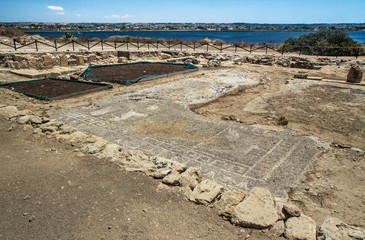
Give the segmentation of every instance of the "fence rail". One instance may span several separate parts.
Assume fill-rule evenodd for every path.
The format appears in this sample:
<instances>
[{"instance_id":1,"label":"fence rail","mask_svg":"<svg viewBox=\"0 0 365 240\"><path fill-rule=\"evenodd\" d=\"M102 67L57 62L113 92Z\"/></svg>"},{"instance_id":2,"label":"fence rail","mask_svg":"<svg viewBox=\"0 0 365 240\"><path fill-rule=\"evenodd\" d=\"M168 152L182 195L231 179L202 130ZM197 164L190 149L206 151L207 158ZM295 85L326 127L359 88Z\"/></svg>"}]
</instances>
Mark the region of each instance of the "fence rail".
<instances>
[{"instance_id":1,"label":"fence rail","mask_svg":"<svg viewBox=\"0 0 365 240\"><path fill-rule=\"evenodd\" d=\"M59 43L55 40L53 44L37 40L28 43L22 44L13 39L13 43L5 43L0 41L0 45L6 46L16 51L22 48L34 45L35 50L38 52L42 45L49 47L57 51L67 46L71 45L74 52L76 45L89 51L99 45L103 51L106 46L116 50L125 46L128 51L132 47L140 50L141 48L154 49L158 50L164 48L169 50L178 48L182 51L184 46L187 49L192 49L194 52L198 49L203 49L208 52L210 50L217 50L221 52L229 49L235 52L242 51L250 53L260 50L264 50L266 55L269 50L276 52L282 55L286 54L285 46L280 49L277 45L263 44L252 44L244 46L237 44L225 44L221 43L216 45L210 43L175 41L144 41L140 42L126 41L121 42L115 41L112 42L104 40L81 42L73 40L63 43ZM294 47L299 47L301 50L297 52L301 56L303 49L308 48L313 49L316 56L329 56L327 55L320 54L323 49L334 49L338 51L341 49L356 49L355 54L345 56L355 56L357 59L362 48L360 47L332 47L310 46L291 46ZM334 55L337 57L341 55Z\"/></svg>"}]
</instances>

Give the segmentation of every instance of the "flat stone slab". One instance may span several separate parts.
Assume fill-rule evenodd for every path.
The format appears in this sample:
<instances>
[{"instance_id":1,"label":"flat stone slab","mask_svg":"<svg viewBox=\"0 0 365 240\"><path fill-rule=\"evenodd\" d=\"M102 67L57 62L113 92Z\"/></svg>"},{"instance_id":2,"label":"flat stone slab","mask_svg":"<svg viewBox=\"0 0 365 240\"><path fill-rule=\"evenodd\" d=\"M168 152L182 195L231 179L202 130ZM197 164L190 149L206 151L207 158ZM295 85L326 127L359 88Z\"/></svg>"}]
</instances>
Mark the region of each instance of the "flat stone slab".
<instances>
[{"instance_id":1,"label":"flat stone slab","mask_svg":"<svg viewBox=\"0 0 365 240\"><path fill-rule=\"evenodd\" d=\"M175 160L200 169L203 174L217 182L248 191L255 186L268 187L276 196L284 196L286 189L296 182L299 176L318 153L318 149L314 141L288 130L278 132L224 122L207 120L192 112L187 106L192 104L206 101L224 93L223 86L227 86L227 81L231 81L228 89L231 91L238 87L256 83L245 78L241 71L241 78L227 78L227 75L238 73L234 71L222 75L222 72L198 79L184 79L181 83L177 81L134 92L113 96L94 103L91 107L56 110L49 112L52 117L71 125L79 130L102 137L119 145L124 149L139 149L149 154ZM191 88L184 90L183 85L189 83ZM196 96L205 96L200 98Z\"/></svg>"}]
</instances>

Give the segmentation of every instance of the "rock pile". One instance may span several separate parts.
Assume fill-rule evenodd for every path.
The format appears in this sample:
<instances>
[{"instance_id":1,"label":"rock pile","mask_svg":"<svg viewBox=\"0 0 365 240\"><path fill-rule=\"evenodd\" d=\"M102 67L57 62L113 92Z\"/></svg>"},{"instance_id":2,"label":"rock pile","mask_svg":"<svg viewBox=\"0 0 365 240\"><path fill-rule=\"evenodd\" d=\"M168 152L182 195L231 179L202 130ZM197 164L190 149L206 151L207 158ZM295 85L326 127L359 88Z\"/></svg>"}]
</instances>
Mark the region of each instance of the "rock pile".
<instances>
[{"instance_id":1,"label":"rock pile","mask_svg":"<svg viewBox=\"0 0 365 240\"><path fill-rule=\"evenodd\" d=\"M34 115L29 111L20 111L14 106L8 106L0 105L0 120L10 120L15 121L19 124L25 124L33 129L33 134L41 135L43 134L69 143L80 151L80 155L92 154L100 159L107 159L111 162L116 164L126 171L137 172L142 172L158 180L163 184L183 193L187 199L193 202L216 208L222 217L239 226L261 229L270 229L276 236L284 236L288 239L292 240L296 239L313 240L317 239L316 224L311 218L303 214L298 207L294 205L286 199L274 198L269 190L255 186L250 193L235 189L228 189L224 186L209 179L204 178L197 169L188 167L181 163L160 157L147 156L142 151L136 150L122 151L118 145L97 136L86 134L56 120ZM318 231L319 239L348 239L352 240L365 238L365 231L360 228L350 226L337 219L327 217Z\"/></svg>"}]
</instances>

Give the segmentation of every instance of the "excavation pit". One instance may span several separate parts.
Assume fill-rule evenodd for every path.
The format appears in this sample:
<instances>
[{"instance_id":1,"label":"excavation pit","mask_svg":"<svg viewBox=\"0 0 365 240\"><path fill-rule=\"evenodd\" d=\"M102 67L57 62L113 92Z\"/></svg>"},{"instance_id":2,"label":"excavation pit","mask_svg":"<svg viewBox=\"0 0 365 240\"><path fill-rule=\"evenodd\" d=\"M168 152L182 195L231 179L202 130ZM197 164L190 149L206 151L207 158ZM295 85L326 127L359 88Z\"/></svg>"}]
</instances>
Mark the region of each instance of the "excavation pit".
<instances>
[{"instance_id":1,"label":"excavation pit","mask_svg":"<svg viewBox=\"0 0 365 240\"><path fill-rule=\"evenodd\" d=\"M101 82L120 83L128 86L138 82L147 81L159 78L166 77L174 75L187 73L197 71L199 68L188 63L175 64L171 63L149 62L137 62L135 63L121 64L105 65L89 66L81 75L85 80L95 82Z\"/></svg>"},{"instance_id":2,"label":"excavation pit","mask_svg":"<svg viewBox=\"0 0 365 240\"><path fill-rule=\"evenodd\" d=\"M28 96L43 100L53 100L62 99L93 92L99 91L113 87L109 84L99 83L93 83L75 80L48 78L44 79L40 79L28 81L22 81L14 82L10 83L0 84L0 87L24 94Z\"/></svg>"}]
</instances>

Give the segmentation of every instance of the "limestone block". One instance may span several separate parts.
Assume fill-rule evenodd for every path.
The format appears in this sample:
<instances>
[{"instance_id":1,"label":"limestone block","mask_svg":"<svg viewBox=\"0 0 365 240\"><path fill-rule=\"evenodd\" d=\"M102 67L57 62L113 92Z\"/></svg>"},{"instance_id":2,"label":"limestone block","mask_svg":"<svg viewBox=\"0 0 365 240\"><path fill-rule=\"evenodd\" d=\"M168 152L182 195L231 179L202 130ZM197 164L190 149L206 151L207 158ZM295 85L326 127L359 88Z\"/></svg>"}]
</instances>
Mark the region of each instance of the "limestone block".
<instances>
[{"instance_id":1,"label":"limestone block","mask_svg":"<svg viewBox=\"0 0 365 240\"><path fill-rule=\"evenodd\" d=\"M319 231L319 235L318 239L321 240L352 240L365 239L365 230L361 228L348 225L339 219L333 217L327 216L324 220L321 226Z\"/></svg>"},{"instance_id":2,"label":"limestone block","mask_svg":"<svg viewBox=\"0 0 365 240\"><path fill-rule=\"evenodd\" d=\"M168 185L177 186L181 185L180 184L180 180L181 176L178 171L174 170L172 172L163 178L162 182Z\"/></svg>"},{"instance_id":3,"label":"limestone block","mask_svg":"<svg viewBox=\"0 0 365 240\"><path fill-rule=\"evenodd\" d=\"M76 65L84 65L85 63L84 57L81 55L77 55L76 58Z\"/></svg>"},{"instance_id":4,"label":"limestone block","mask_svg":"<svg viewBox=\"0 0 365 240\"><path fill-rule=\"evenodd\" d=\"M299 239L306 240L316 240L316 223L309 217L302 214L300 217L293 217L288 219L285 223L285 235L288 240L295 240Z\"/></svg>"},{"instance_id":5,"label":"limestone block","mask_svg":"<svg viewBox=\"0 0 365 240\"><path fill-rule=\"evenodd\" d=\"M248 197L247 197L240 203L235 207L233 212L232 221L238 225L246 227L260 228L266 228L271 227L275 224L278 219L278 217L274 202L272 195L270 191L264 188L255 187L251 191Z\"/></svg>"},{"instance_id":6,"label":"limestone block","mask_svg":"<svg viewBox=\"0 0 365 240\"><path fill-rule=\"evenodd\" d=\"M361 83L363 79L363 72L360 67L356 66L351 66L351 67L347 76L347 82L357 83Z\"/></svg>"},{"instance_id":7,"label":"limestone block","mask_svg":"<svg viewBox=\"0 0 365 240\"><path fill-rule=\"evenodd\" d=\"M44 55L43 54L42 59L44 63L44 65L46 69L50 69L53 68L54 65L53 60L51 55Z\"/></svg>"},{"instance_id":8,"label":"limestone block","mask_svg":"<svg viewBox=\"0 0 365 240\"><path fill-rule=\"evenodd\" d=\"M7 107L0 108L0 116L4 118L10 118L18 116L19 111L18 110L15 106L5 106Z\"/></svg>"},{"instance_id":9,"label":"limestone block","mask_svg":"<svg viewBox=\"0 0 365 240\"><path fill-rule=\"evenodd\" d=\"M88 62L91 63L96 61L97 60L97 56L94 54L90 54L88 57Z\"/></svg>"},{"instance_id":10,"label":"limestone block","mask_svg":"<svg viewBox=\"0 0 365 240\"><path fill-rule=\"evenodd\" d=\"M69 66L68 61L68 59L66 55L59 55L60 66L63 67L67 67Z\"/></svg>"},{"instance_id":11,"label":"limestone block","mask_svg":"<svg viewBox=\"0 0 365 240\"><path fill-rule=\"evenodd\" d=\"M173 57L169 54L165 53L161 53L160 55L161 59L169 59Z\"/></svg>"},{"instance_id":12,"label":"limestone block","mask_svg":"<svg viewBox=\"0 0 365 240\"><path fill-rule=\"evenodd\" d=\"M195 168L190 168L185 171L185 172L181 174L181 178L180 181L182 186L184 186L188 187L192 190L201 182L202 178L202 176L200 172Z\"/></svg>"},{"instance_id":13,"label":"limestone block","mask_svg":"<svg viewBox=\"0 0 365 240\"><path fill-rule=\"evenodd\" d=\"M237 205L245 198L246 194L243 190L229 190L223 192L220 199L215 206L218 210L220 215L226 217L231 218L235 207Z\"/></svg>"},{"instance_id":14,"label":"limestone block","mask_svg":"<svg viewBox=\"0 0 365 240\"><path fill-rule=\"evenodd\" d=\"M223 191L223 186L217 183L210 180L204 180L200 183L199 183L193 191L190 197L190 200L194 202L202 204L207 204L205 205L212 203Z\"/></svg>"}]
</instances>

